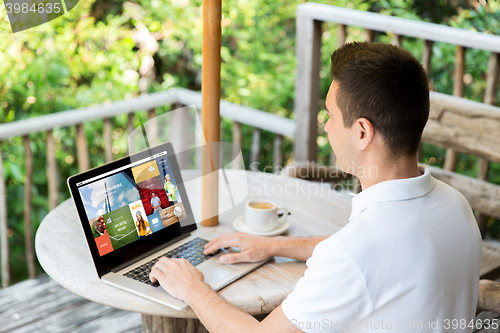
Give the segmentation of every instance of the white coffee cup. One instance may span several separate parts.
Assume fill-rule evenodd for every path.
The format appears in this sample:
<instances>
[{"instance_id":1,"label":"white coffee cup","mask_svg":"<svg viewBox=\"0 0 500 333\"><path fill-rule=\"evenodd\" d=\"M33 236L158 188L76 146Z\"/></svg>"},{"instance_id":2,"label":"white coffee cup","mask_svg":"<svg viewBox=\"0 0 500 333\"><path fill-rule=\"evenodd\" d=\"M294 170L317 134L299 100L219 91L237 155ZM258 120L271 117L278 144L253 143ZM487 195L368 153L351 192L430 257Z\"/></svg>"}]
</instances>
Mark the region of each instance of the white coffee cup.
<instances>
[{"instance_id":1,"label":"white coffee cup","mask_svg":"<svg viewBox=\"0 0 500 333\"><path fill-rule=\"evenodd\" d=\"M288 214L288 210L284 206L279 206L275 203L271 201L267 200L254 200L247 203L246 207L245 222L246 226L253 231L262 232L270 231L282 225L286 220ZM284 211L283 216L278 219L278 210Z\"/></svg>"}]
</instances>

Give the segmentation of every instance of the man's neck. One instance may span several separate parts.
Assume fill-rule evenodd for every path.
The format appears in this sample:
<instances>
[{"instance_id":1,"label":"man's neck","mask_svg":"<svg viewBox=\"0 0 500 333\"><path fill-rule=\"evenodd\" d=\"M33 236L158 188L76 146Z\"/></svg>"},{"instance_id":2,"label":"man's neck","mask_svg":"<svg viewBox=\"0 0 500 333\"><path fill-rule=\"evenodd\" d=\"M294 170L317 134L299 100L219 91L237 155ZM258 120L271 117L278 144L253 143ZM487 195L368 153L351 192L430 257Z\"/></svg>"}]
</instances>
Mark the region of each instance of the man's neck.
<instances>
[{"instance_id":1,"label":"man's neck","mask_svg":"<svg viewBox=\"0 0 500 333\"><path fill-rule=\"evenodd\" d=\"M382 163L372 163L361 167L366 172L358 172L356 175L360 181L363 190L376 184L384 181L409 178L417 177L423 175L418 168L417 160L416 157L404 157L394 161L385 161Z\"/></svg>"}]
</instances>

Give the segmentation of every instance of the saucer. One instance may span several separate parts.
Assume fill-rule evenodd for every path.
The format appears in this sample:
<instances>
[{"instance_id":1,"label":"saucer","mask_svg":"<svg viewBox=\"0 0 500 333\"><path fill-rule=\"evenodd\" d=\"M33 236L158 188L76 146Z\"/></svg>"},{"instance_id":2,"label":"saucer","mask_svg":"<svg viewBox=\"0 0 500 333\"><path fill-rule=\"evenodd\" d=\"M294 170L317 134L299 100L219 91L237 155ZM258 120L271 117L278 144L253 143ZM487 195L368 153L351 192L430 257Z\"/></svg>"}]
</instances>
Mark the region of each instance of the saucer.
<instances>
[{"instance_id":1,"label":"saucer","mask_svg":"<svg viewBox=\"0 0 500 333\"><path fill-rule=\"evenodd\" d=\"M287 219L282 225L276 228L269 231L262 232L258 231L254 231L247 227L245 221L245 217L244 215L239 217L233 222L233 227L238 231L244 232L250 234L260 236L276 236L281 234L285 232L290 226L290 224Z\"/></svg>"}]
</instances>

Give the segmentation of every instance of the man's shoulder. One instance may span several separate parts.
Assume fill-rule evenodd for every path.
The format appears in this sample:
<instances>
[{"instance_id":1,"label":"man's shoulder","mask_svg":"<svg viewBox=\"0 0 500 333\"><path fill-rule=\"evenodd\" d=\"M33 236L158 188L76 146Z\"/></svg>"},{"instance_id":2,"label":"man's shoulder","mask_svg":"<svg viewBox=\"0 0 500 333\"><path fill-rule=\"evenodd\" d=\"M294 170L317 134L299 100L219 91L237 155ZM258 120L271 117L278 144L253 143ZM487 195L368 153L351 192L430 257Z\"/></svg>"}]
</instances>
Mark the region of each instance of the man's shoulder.
<instances>
[{"instance_id":1,"label":"man's shoulder","mask_svg":"<svg viewBox=\"0 0 500 333\"><path fill-rule=\"evenodd\" d=\"M404 243L397 240L406 237L413 239L417 234L421 237L427 237L434 240L433 234L440 233L442 229L453 230L457 230L469 234L475 234L476 222L470 206L466 198L457 190L444 182L437 180L432 190L423 196L407 200L376 202L367 207L359 214L352 218L346 226L326 240L326 243L343 248L347 253L356 252L360 249L384 247L384 244L399 244L404 247Z\"/></svg>"},{"instance_id":2,"label":"man's shoulder","mask_svg":"<svg viewBox=\"0 0 500 333\"><path fill-rule=\"evenodd\" d=\"M471 207L464 195L459 191L450 185L440 180L436 180L435 193L434 191L433 195L443 200L448 201L457 201L455 202Z\"/></svg>"}]
</instances>

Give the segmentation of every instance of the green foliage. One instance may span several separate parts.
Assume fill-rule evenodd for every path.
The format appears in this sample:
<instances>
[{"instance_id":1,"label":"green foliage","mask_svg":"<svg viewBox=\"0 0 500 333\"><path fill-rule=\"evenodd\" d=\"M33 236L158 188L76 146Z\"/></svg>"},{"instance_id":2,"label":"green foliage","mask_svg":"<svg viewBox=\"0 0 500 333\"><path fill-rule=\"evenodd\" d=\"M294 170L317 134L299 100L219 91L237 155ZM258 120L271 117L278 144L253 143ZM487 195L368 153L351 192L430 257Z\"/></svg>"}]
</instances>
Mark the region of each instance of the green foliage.
<instances>
[{"instance_id":1,"label":"green foliage","mask_svg":"<svg viewBox=\"0 0 500 333\"><path fill-rule=\"evenodd\" d=\"M167 2L156 0L83 0L69 13L41 26L12 35L5 11L0 11L0 75L0 122L9 122L91 105L130 98L141 93L139 71L145 56L151 54L154 60L155 77L148 78L145 92L154 92L180 86L200 91L201 79L202 18L201 0L174 0ZM302 1L224 0L223 5L221 95L226 100L283 116L293 118L295 71L295 9ZM338 0L336 6L365 10L416 20L426 20L462 28L488 32L500 35L500 1L488 1L488 10L478 4L476 11L467 1ZM6 140L1 146L7 187L12 267L15 282L26 278L27 272L24 256L24 151L21 137ZM34 231L48 212L47 191L45 133L32 133L30 137L35 163L32 218ZM59 175L60 201L69 198L65 183L67 177L78 172L75 142L76 132L74 128L58 128L53 131ZM446 93L452 93L455 46L436 43L433 48L431 75L434 90ZM485 88L485 74L489 52L468 49L466 61L470 81L466 82L465 94L469 99L482 100ZM321 96L325 97L330 84L329 69L330 54L337 47L336 24L325 23L322 38ZM90 151L91 167L104 163L103 122L95 121L84 125ZM113 118L113 150L118 158L127 153L126 131L127 115ZM318 116L318 162L328 164L331 149L323 129L326 116L323 109ZM261 141L260 169L272 165L272 145L275 134L263 131ZM424 144L423 156L424 162L442 166L446 149ZM477 167L476 158L460 153L457 171L475 177ZM423 41L405 37L402 45L420 59L422 55ZM243 126L243 156L248 165L253 127ZM293 160L293 139L285 138L283 142L284 165ZM154 52L143 49L144 36L151 34L158 40L158 50ZM347 41L364 40L364 30L349 26ZM232 122L223 119L223 141L231 141ZM500 166L492 163L490 179L500 185ZM148 120L146 112L137 112L135 127ZM390 36L382 33L375 33L375 41L390 42ZM169 106L156 111L160 113L169 111ZM320 0L328 5L332 1Z\"/></svg>"}]
</instances>

